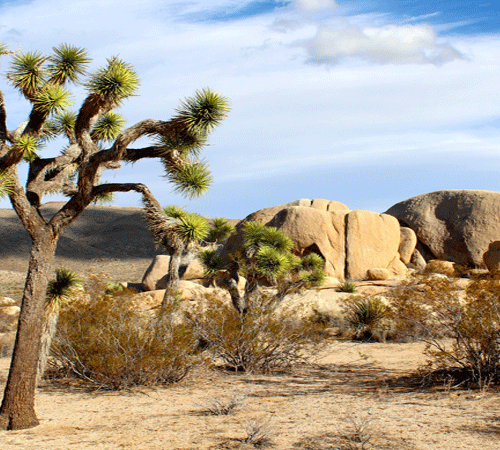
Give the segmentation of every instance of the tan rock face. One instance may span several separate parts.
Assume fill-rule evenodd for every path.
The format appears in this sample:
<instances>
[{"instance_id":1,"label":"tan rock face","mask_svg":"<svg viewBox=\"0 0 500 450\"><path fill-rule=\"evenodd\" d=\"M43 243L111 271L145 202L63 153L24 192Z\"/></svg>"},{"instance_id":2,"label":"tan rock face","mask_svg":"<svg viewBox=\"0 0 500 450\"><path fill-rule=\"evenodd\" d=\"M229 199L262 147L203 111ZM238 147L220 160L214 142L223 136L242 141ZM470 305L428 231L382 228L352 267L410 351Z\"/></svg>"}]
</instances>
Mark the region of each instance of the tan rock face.
<instances>
[{"instance_id":1,"label":"tan rock face","mask_svg":"<svg viewBox=\"0 0 500 450\"><path fill-rule=\"evenodd\" d=\"M153 261L144 274L141 285L145 291L152 291L166 288L166 279L168 272L170 259L170 255L156 255ZM202 263L195 259L190 262L185 272L182 277L182 280L202 279L204 275L204 269Z\"/></svg>"},{"instance_id":2,"label":"tan rock face","mask_svg":"<svg viewBox=\"0 0 500 450\"><path fill-rule=\"evenodd\" d=\"M267 225L281 229L294 243L293 252L300 256L305 256L312 252L320 254L326 261L325 271L327 276L343 279L345 263L345 234L344 219L347 211L333 214L326 211L310 207L294 206L281 210Z\"/></svg>"},{"instance_id":3,"label":"tan rock face","mask_svg":"<svg viewBox=\"0 0 500 450\"><path fill-rule=\"evenodd\" d=\"M500 271L500 241L495 241L490 243L487 251L484 253L483 258L484 263L490 272L496 272Z\"/></svg>"},{"instance_id":4,"label":"tan rock face","mask_svg":"<svg viewBox=\"0 0 500 450\"><path fill-rule=\"evenodd\" d=\"M391 274L388 269L382 268L371 268L367 270L367 279L370 280L386 280L390 278Z\"/></svg>"},{"instance_id":5,"label":"tan rock face","mask_svg":"<svg viewBox=\"0 0 500 450\"><path fill-rule=\"evenodd\" d=\"M411 228L405 227L400 227L400 242L398 250L400 257L401 261L406 264L410 263L417 244L417 237L415 233Z\"/></svg>"},{"instance_id":6,"label":"tan rock face","mask_svg":"<svg viewBox=\"0 0 500 450\"><path fill-rule=\"evenodd\" d=\"M354 280L367 279L367 270L370 268L388 268L395 259L399 261L400 228L399 223L394 217L369 211L352 211L347 214L346 229L346 278Z\"/></svg>"},{"instance_id":7,"label":"tan rock face","mask_svg":"<svg viewBox=\"0 0 500 450\"><path fill-rule=\"evenodd\" d=\"M429 193L408 199L391 207L386 213L394 216L404 225L413 229L418 237L419 242L424 244L431 254L424 256L426 260L435 259L452 261L465 266L484 267L483 255L488 249L489 243L500 240L500 192L473 190L447 190Z\"/></svg>"}]
</instances>

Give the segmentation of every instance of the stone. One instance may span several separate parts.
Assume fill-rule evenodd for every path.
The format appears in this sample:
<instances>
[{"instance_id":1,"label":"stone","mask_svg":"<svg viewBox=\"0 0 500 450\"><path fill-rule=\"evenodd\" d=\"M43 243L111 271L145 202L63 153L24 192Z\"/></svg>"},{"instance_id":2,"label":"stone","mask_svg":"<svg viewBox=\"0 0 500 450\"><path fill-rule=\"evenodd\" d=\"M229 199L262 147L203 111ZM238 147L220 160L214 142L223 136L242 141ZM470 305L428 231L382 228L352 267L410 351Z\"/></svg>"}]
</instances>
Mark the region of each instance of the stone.
<instances>
[{"instance_id":1,"label":"stone","mask_svg":"<svg viewBox=\"0 0 500 450\"><path fill-rule=\"evenodd\" d=\"M455 263L449 261L435 260L431 260L426 264L424 271L426 273L439 274L449 276L457 276L457 273L455 269Z\"/></svg>"},{"instance_id":2,"label":"stone","mask_svg":"<svg viewBox=\"0 0 500 450\"><path fill-rule=\"evenodd\" d=\"M367 270L371 268L388 268L396 275L403 276L406 272L406 267L399 259L398 249L400 244L400 227L398 221L392 216L369 211L355 210L347 213L346 222L346 278L352 280L361 280L367 278Z\"/></svg>"},{"instance_id":3,"label":"stone","mask_svg":"<svg viewBox=\"0 0 500 450\"><path fill-rule=\"evenodd\" d=\"M323 199L313 199L310 206L313 208L318 209L323 211L327 211L328 206L330 202L329 200Z\"/></svg>"},{"instance_id":4,"label":"stone","mask_svg":"<svg viewBox=\"0 0 500 450\"><path fill-rule=\"evenodd\" d=\"M327 208L327 211L348 210L347 211L351 210L346 206L346 205L338 201L330 201Z\"/></svg>"},{"instance_id":5,"label":"stone","mask_svg":"<svg viewBox=\"0 0 500 450\"><path fill-rule=\"evenodd\" d=\"M337 278L344 278L345 256L345 247L344 222L347 211L338 211L332 213L309 207L297 206L290 206L278 212L268 225L278 228L291 238L294 244L292 251L299 256L304 256L313 252L318 254L325 259L325 271L327 276Z\"/></svg>"},{"instance_id":6,"label":"stone","mask_svg":"<svg viewBox=\"0 0 500 450\"><path fill-rule=\"evenodd\" d=\"M401 261L406 264L410 263L417 244L417 237L415 233L411 228L405 227L400 227L400 242L398 250L400 257Z\"/></svg>"},{"instance_id":7,"label":"stone","mask_svg":"<svg viewBox=\"0 0 500 450\"><path fill-rule=\"evenodd\" d=\"M156 255L144 275L141 284L143 291L152 291L166 288L166 280L168 272L170 259L170 255ZM204 270L203 266L199 260L195 257L189 264L185 272L181 278L183 280L202 279L204 274Z\"/></svg>"},{"instance_id":8,"label":"stone","mask_svg":"<svg viewBox=\"0 0 500 450\"><path fill-rule=\"evenodd\" d=\"M483 261L488 270L492 273L500 271L500 241L494 241L489 244L488 249L483 255Z\"/></svg>"},{"instance_id":9,"label":"stone","mask_svg":"<svg viewBox=\"0 0 500 450\"><path fill-rule=\"evenodd\" d=\"M486 267L482 257L488 249L490 243L500 239L500 192L477 190L443 190L417 196L398 203L389 208L385 213L396 217L403 226L414 229L420 245L416 247L427 261L434 259L450 261L466 266L477 268Z\"/></svg>"},{"instance_id":10,"label":"stone","mask_svg":"<svg viewBox=\"0 0 500 450\"><path fill-rule=\"evenodd\" d=\"M388 269L382 268L371 268L367 270L367 279L370 280L386 280L390 278L391 274Z\"/></svg>"}]
</instances>

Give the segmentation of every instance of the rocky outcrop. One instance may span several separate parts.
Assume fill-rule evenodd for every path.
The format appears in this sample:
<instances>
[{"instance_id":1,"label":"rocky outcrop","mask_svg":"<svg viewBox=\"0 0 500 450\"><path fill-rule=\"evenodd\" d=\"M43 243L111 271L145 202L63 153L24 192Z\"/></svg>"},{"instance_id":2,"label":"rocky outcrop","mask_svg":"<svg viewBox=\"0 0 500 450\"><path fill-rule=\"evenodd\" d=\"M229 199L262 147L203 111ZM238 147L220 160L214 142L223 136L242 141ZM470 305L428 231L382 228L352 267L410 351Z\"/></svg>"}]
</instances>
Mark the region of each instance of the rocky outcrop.
<instances>
[{"instance_id":1,"label":"rocky outcrop","mask_svg":"<svg viewBox=\"0 0 500 450\"><path fill-rule=\"evenodd\" d=\"M401 228L397 220L391 216L368 211L352 211L345 205L339 202L320 199L302 199L290 203L258 211L251 214L237 225L237 233L229 238L222 252L223 257L236 252L243 246L243 224L249 221L258 221L280 229L291 238L294 244L293 252L301 257L313 252L320 254L326 260L325 269L327 276L341 280L348 279L359 280L368 278L368 269L376 268L386 270L390 277L398 277L406 274L407 269L400 257L399 250L401 245L411 258L417 238L412 239L407 236L413 232L401 233Z\"/></svg>"},{"instance_id":2,"label":"rocky outcrop","mask_svg":"<svg viewBox=\"0 0 500 450\"><path fill-rule=\"evenodd\" d=\"M166 288L166 280L168 272L170 259L170 255L156 255L144 275L141 283L143 290L148 291L160 290ZM190 280L203 278L204 274L204 268L199 260L195 258L190 262L181 278L184 280Z\"/></svg>"},{"instance_id":3,"label":"rocky outcrop","mask_svg":"<svg viewBox=\"0 0 500 450\"><path fill-rule=\"evenodd\" d=\"M398 203L387 210L386 214L396 217L403 226L413 229L418 239L418 250L426 261L433 259L451 261L465 266L478 267L484 267L483 255L488 249L491 242L500 240L500 192L477 190L446 190L420 195Z\"/></svg>"},{"instance_id":4,"label":"rocky outcrop","mask_svg":"<svg viewBox=\"0 0 500 450\"><path fill-rule=\"evenodd\" d=\"M488 270L492 273L496 273L500 272L500 241L495 241L489 244L488 250L484 253L483 258L484 263Z\"/></svg>"}]
</instances>

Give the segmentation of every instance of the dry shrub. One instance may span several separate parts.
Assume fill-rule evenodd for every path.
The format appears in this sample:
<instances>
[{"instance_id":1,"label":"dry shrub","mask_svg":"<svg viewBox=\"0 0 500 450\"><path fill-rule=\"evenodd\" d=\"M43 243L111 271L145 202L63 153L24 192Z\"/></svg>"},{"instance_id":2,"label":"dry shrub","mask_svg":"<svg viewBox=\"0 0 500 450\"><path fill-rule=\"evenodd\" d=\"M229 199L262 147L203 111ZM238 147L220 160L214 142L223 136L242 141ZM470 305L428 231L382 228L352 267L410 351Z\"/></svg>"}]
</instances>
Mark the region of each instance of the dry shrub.
<instances>
[{"instance_id":1,"label":"dry shrub","mask_svg":"<svg viewBox=\"0 0 500 450\"><path fill-rule=\"evenodd\" d=\"M459 287L457 279L441 275L433 275L420 277L404 285L396 292L392 301L392 313L400 329L416 338L428 343L426 351L430 358L430 366L453 377L480 384L497 383L500 379L500 279L498 275L480 275L472 278L465 292Z\"/></svg>"},{"instance_id":2,"label":"dry shrub","mask_svg":"<svg viewBox=\"0 0 500 450\"><path fill-rule=\"evenodd\" d=\"M64 306L61 311L57 332L52 348L52 374L72 375L84 380L94 387L115 390L123 389L141 385L149 386L176 382L184 378L196 362L195 350L196 340L191 330L177 319L176 306L170 305L153 313L144 313L137 305L135 292L127 289L120 291L106 291L106 284L94 279L85 289L86 294Z\"/></svg>"},{"instance_id":3,"label":"dry shrub","mask_svg":"<svg viewBox=\"0 0 500 450\"><path fill-rule=\"evenodd\" d=\"M368 341L380 341L385 342L390 325L388 320L389 312L387 305L381 297L362 297L356 296L346 299L344 306L344 311L346 319L353 329L353 337L355 340Z\"/></svg>"},{"instance_id":4,"label":"dry shrub","mask_svg":"<svg viewBox=\"0 0 500 450\"><path fill-rule=\"evenodd\" d=\"M318 334L315 329L318 325L309 320L301 320L297 309L292 307L279 307L275 297L263 295L253 300L251 306L246 313L240 313L228 302L215 296L208 297L205 308L194 310L187 314L187 318L200 342L215 363L223 363L224 367L230 370L257 373L268 373L274 370L291 368L292 364L306 360L306 353L311 354L312 344L316 342L315 350L321 345L317 340Z\"/></svg>"}]
</instances>

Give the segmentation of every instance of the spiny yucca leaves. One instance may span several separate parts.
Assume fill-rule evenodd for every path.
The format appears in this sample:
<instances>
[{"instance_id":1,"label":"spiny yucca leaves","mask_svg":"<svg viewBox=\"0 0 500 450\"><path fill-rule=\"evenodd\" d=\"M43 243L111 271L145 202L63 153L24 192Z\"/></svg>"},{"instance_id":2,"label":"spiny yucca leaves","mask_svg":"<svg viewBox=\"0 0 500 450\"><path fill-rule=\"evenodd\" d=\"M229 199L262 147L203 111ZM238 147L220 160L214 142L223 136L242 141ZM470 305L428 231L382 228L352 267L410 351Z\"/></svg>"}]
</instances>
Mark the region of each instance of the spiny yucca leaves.
<instances>
[{"instance_id":1,"label":"spiny yucca leaves","mask_svg":"<svg viewBox=\"0 0 500 450\"><path fill-rule=\"evenodd\" d=\"M213 180L207 164L203 162L193 162L184 165L179 168L172 168L167 166L167 178L174 186L175 191L191 199L199 196L207 192Z\"/></svg>"},{"instance_id":2,"label":"spiny yucca leaves","mask_svg":"<svg viewBox=\"0 0 500 450\"><path fill-rule=\"evenodd\" d=\"M177 117L184 121L192 132L204 134L208 133L220 123L227 115L230 110L229 100L211 89L206 88L201 90L196 91L194 96L185 99L177 110Z\"/></svg>"},{"instance_id":3,"label":"spiny yucca leaves","mask_svg":"<svg viewBox=\"0 0 500 450\"><path fill-rule=\"evenodd\" d=\"M46 120L41 130L40 131L39 137L43 142L48 141L52 139L55 139L59 133L59 131L54 121L52 120Z\"/></svg>"},{"instance_id":4,"label":"spiny yucca leaves","mask_svg":"<svg viewBox=\"0 0 500 450\"><path fill-rule=\"evenodd\" d=\"M134 94L137 90L140 84L139 79L137 74L131 65L115 57L108 59L108 66L98 69L90 78L86 85L87 89L92 93L99 95L103 99L114 103L118 103L122 100Z\"/></svg>"},{"instance_id":5,"label":"spiny yucca leaves","mask_svg":"<svg viewBox=\"0 0 500 450\"><path fill-rule=\"evenodd\" d=\"M43 65L48 58L37 51L35 52L21 53L14 55L11 64L11 70L7 73L7 77L13 84L17 88L23 93L26 98L31 99L44 83L46 78L47 73L43 66Z\"/></svg>"},{"instance_id":6,"label":"spiny yucca leaves","mask_svg":"<svg viewBox=\"0 0 500 450\"><path fill-rule=\"evenodd\" d=\"M323 258L317 254L315 253L310 253L310 254L306 256L301 259L301 267L303 270L312 271L318 269L322 269L324 266L325 262Z\"/></svg>"},{"instance_id":7,"label":"spiny yucca leaves","mask_svg":"<svg viewBox=\"0 0 500 450\"><path fill-rule=\"evenodd\" d=\"M314 269L314 270L301 274L301 280L304 284L304 287L309 289L313 287L320 286L324 284L326 276L322 269Z\"/></svg>"},{"instance_id":8,"label":"spiny yucca leaves","mask_svg":"<svg viewBox=\"0 0 500 450\"><path fill-rule=\"evenodd\" d=\"M16 139L12 147L12 151L18 151L22 153L23 157L26 161L32 161L39 156L36 152L40 145L39 140L35 137L31 135L22 135Z\"/></svg>"},{"instance_id":9,"label":"spiny yucca leaves","mask_svg":"<svg viewBox=\"0 0 500 450\"><path fill-rule=\"evenodd\" d=\"M245 247L249 250L257 251L263 245L274 248L278 251L283 252L287 252L291 250L293 243L289 237L285 235L282 231L272 227L268 227L261 223L251 221L244 224L244 229Z\"/></svg>"},{"instance_id":10,"label":"spiny yucca leaves","mask_svg":"<svg viewBox=\"0 0 500 450\"><path fill-rule=\"evenodd\" d=\"M163 210L166 216L169 217L174 218L178 218L186 216L188 213L183 209L176 205L170 205L165 207L164 206Z\"/></svg>"},{"instance_id":11,"label":"spiny yucca leaves","mask_svg":"<svg viewBox=\"0 0 500 450\"><path fill-rule=\"evenodd\" d=\"M350 320L353 325L360 326L364 325L370 327L375 325L388 316L389 310L379 297L372 297L357 301L355 301L350 307L351 315Z\"/></svg>"},{"instance_id":12,"label":"spiny yucca leaves","mask_svg":"<svg viewBox=\"0 0 500 450\"><path fill-rule=\"evenodd\" d=\"M91 135L92 139L97 141L101 140L110 141L116 139L123 129L125 125L126 121L124 117L120 114L113 111L110 111L98 120L92 131Z\"/></svg>"},{"instance_id":13,"label":"spiny yucca leaves","mask_svg":"<svg viewBox=\"0 0 500 450\"><path fill-rule=\"evenodd\" d=\"M197 242L205 238L209 231L209 225L207 220L203 217L197 214L191 213L187 213L180 217L179 218L179 222L177 233L182 240L186 243L192 243Z\"/></svg>"},{"instance_id":14,"label":"spiny yucca leaves","mask_svg":"<svg viewBox=\"0 0 500 450\"><path fill-rule=\"evenodd\" d=\"M39 111L46 114L59 114L68 108L72 103L72 96L70 92L60 85L47 84L35 94L33 100L34 108Z\"/></svg>"},{"instance_id":15,"label":"spiny yucca leaves","mask_svg":"<svg viewBox=\"0 0 500 450\"><path fill-rule=\"evenodd\" d=\"M260 274L265 276L270 279L275 279L287 272L290 267L290 261L287 255L272 247L265 245L263 245L258 251L255 256L257 268Z\"/></svg>"},{"instance_id":16,"label":"spiny yucca leaves","mask_svg":"<svg viewBox=\"0 0 500 450\"><path fill-rule=\"evenodd\" d=\"M211 228L207 236L206 240L209 242L221 242L235 232L235 227L231 224L224 218L218 217L213 219Z\"/></svg>"},{"instance_id":17,"label":"spiny yucca leaves","mask_svg":"<svg viewBox=\"0 0 500 450\"><path fill-rule=\"evenodd\" d=\"M53 309L58 307L63 302L75 297L77 291L81 286L84 280L78 276L75 272L67 268L59 268L56 272L56 278L48 283L46 298L46 309Z\"/></svg>"},{"instance_id":18,"label":"spiny yucca leaves","mask_svg":"<svg viewBox=\"0 0 500 450\"><path fill-rule=\"evenodd\" d=\"M68 111L64 111L54 117L52 121L57 132L58 133L63 133L67 135L73 132L76 121L77 114L74 112Z\"/></svg>"},{"instance_id":19,"label":"spiny yucca leaves","mask_svg":"<svg viewBox=\"0 0 500 450\"><path fill-rule=\"evenodd\" d=\"M116 193L114 192L108 192L97 195L92 202L95 205L102 206L111 205L115 202L116 198Z\"/></svg>"},{"instance_id":20,"label":"spiny yucca leaves","mask_svg":"<svg viewBox=\"0 0 500 450\"><path fill-rule=\"evenodd\" d=\"M0 198L2 198L6 197L11 193L12 193L15 185L14 181L13 176L5 172L0 172Z\"/></svg>"},{"instance_id":21,"label":"spiny yucca leaves","mask_svg":"<svg viewBox=\"0 0 500 450\"><path fill-rule=\"evenodd\" d=\"M0 56L2 56L8 54L9 52L7 44L3 43L0 42Z\"/></svg>"},{"instance_id":22,"label":"spiny yucca leaves","mask_svg":"<svg viewBox=\"0 0 500 450\"><path fill-rule=\"evenodd\" d=\"M200 155L201 151L207 142L207 136L194 133L184 133L179 135L173 135L159 136L155 138L155 147L159 149L167 157L174 149L182 155L191 155L196 157Z\"/></svg>"},{"instance_id":23,"label":"spiny yucca leaves","mask_svg":"<svg viewBox=\"0 0 500 450\"><path fill-rule=\"evenodd\" d=\"M48 74L50 78L50 82L62 85L68 82L77 83L80 76L85 74L87 66L91 60L86 50L81 48L66 44L63 44L58 47L53 47L54 54L50 59L50 63L47 68Z\"/></svg>"},{"instance_id":24,"label":"spiny yucca leaves","mask_svg":"<svg viewBox=\"0 0 500 450\"><path fill-rule=\"evenodd\" d=\"M219 272L225 269L225 263L221 256L217 252L216 250L210 249L204 249L199 252L198 257L202 263L205 269L205 275L209 278L216 276Z\"/></svg>"}]
</instances>

